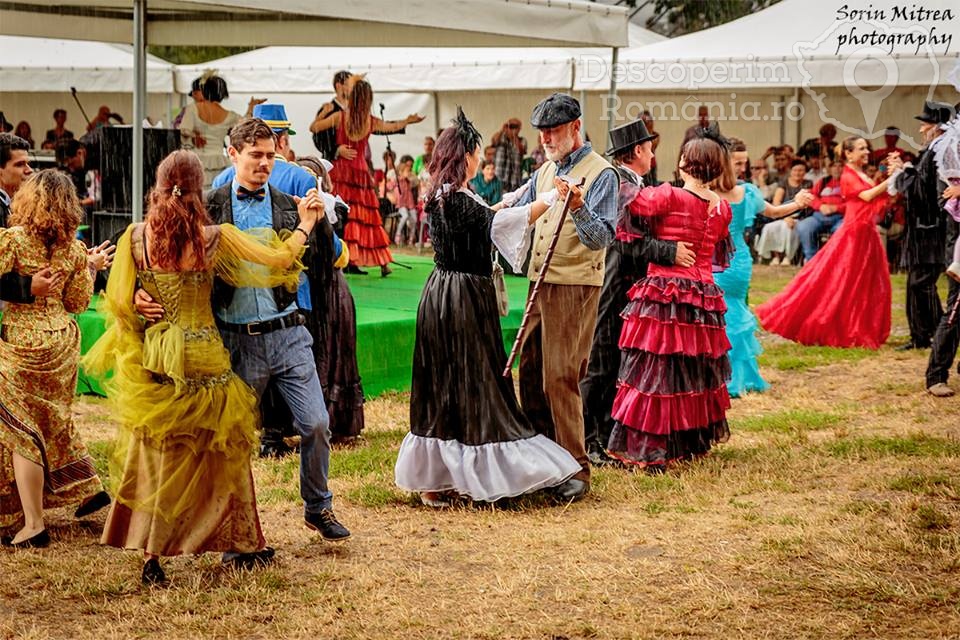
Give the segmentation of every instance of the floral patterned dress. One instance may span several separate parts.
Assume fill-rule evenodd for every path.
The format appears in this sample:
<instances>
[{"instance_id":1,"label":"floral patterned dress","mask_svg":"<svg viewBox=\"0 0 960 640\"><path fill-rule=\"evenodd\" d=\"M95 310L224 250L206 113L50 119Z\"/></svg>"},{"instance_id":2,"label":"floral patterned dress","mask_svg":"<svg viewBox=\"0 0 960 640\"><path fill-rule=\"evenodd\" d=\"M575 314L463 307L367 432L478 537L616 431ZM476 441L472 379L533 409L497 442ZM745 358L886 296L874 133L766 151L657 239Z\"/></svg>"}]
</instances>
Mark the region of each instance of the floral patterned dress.
<instances>
[{"instance_id":1,"label":"floral patterned dress","mask_svg":"<svg viewBox=\"0 0 960 640\"><path fill-rule=\"evenodd\" d=\"M66 275L59 291L29 304L7 304L0 329L0 530L9 531L23 527L23 514L13 472L13 453L17 453L44 468L44 507L56 507L80 503L103 490L92 459L76 432L71 409L76 387L80 352L80 331L71 314L87 308L94 287L86 258L86 250L78 240L57 248L49 255L41 242L20 227L0 229L0 272L36 273L46 265Z\"/></svg>"}]
</instances>

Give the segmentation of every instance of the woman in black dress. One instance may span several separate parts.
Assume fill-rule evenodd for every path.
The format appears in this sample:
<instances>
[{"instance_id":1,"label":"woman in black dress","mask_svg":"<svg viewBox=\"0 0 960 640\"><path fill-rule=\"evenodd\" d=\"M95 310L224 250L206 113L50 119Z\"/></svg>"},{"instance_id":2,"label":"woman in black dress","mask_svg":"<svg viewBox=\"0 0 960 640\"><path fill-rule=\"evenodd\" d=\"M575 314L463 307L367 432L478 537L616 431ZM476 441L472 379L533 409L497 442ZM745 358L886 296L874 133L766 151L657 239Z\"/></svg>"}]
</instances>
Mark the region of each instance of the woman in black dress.
<instances>
[{"instance_id":1,"label":"woman in black dress","mask_svg":"<svg viewBox=\"0 0 960 640\"><path fill-rule=\"evenodd\" d=\"M468 186L480 165L480 135L460 110L455 125L444 130L437 142L428 172L434 177L427 201L436 266L425 285L418 311L411 399L411 430L401 445L395 471L396 484L404 490L420 492L424 504L443 507L452 492L479 501L493 501L561 484L581 468L567 451L543 435L535 433L517 404L512 379L501 376L506 363L493 278L491 229L495 214ZM497 226L514 228L514 236L521 235L548 208L546 203L538 201L526 206L496 212Z\"/></svg>"}]
</instances>

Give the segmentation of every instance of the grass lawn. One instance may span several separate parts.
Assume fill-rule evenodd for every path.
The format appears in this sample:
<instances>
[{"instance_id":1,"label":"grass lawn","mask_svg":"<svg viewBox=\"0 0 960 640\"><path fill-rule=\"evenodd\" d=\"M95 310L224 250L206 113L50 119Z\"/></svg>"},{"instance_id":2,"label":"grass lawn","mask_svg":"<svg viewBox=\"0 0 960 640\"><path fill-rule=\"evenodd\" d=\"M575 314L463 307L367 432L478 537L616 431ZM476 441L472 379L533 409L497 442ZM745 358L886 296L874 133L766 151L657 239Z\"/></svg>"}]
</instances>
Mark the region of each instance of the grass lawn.
<instances>
[{"instance_id":1,"label":"grass lawn","mask_svg":"<svg viewBox=\"0 0 960 640\"><path fill-rule=\"evenodd\" d=\"M894 330L888 345L878 352L803 347L763 334L762 371L772 386L769 392L735 400L729 414L732 436L707 458L657 477L611 469L596 471L589 497L573 505L555 506L537 495L497 505L434 511L393 487L393 461L407 427L409 394L385 395L367 403L367 430L361 446L334 450L330 477L338 516L355 534L340 545L327 544L303 527L297 484L297 459L254 462L264 533L279 553L276 565L249 573L224 569L214 554L165 560L168 588L142 588L139 555L98 545L104 514L78 524L67 510L50 511L47 522L55 542L46 550L0 553L0 637L19 638L515 638L553 640L581 638L960 638L960 397L938 400L924 393L925 352L896 352L891 348L906 341L903 275L894 277ZM105 473L112 428L104 402L82 397L75 406L78 426ZM784 286L796 269L758 266L750 302L756 305Z\"/></svg>"}]
</instances>

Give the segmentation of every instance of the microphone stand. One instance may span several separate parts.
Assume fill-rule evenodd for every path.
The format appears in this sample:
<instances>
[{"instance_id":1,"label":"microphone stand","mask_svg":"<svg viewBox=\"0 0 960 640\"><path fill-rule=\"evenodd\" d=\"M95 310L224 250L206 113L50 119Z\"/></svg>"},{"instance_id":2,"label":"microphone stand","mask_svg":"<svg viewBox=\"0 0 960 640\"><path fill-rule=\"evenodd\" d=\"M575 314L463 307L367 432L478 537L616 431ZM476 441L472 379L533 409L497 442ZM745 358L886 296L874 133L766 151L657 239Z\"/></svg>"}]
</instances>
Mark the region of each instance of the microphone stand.
<instances>
[{"instance_id":1,"label":"microphone stand","mask_svg":"<svg viewBox=\"0 0 960 640\"><path fill-rule=\"evenodd\" d=\"M71 94L86 122L89 124L91 121L84 109L78 98L76 87L70 87Z\"/></svg>"},{"instance_id":2,"label":"microphone stand","mask_svg":"<svg viewBox=\"0 0 960 640\"><path fill-rule=\"evenodd\" d=\"M386 140L386 146L388 157L395 158L392 149L389 134L383 133ZM402 194L402 190L399 173L396 168L396 163L394 160L394 169L396 176L396 186L398 194ZM390 261L397 266L410 270L414 269L411 265L398 262L394 259ZM380 117L381 121L386 122L384 114L385 106L383 102L379 103ZM386 180L387 167L385 163L384 179L386 183Z\"/></svg>"}]
</instances>

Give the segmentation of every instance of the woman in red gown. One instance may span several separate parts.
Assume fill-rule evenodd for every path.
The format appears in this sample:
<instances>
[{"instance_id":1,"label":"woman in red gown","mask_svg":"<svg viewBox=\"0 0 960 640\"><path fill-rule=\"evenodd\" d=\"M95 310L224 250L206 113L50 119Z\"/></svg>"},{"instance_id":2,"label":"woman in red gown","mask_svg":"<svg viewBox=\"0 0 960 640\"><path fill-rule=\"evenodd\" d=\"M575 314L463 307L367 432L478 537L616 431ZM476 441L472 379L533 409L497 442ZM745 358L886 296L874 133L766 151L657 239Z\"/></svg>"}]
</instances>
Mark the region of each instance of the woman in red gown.
<instances>
[{"instance_id":1,"label":"woman in red gown","mask_svg":"<svg viewBox=\"0 0 960 640\"><path fill-rule=\"evenodd\" d=\"M889 199L886 194L888 179L876 185L864 172L871 152L865 139L851 135L842 142L842 154L846 162L841 178L841 191L846 207L843 223L823 248L800 271L784 290L757 308L756 313L762 326L766 330L802 344L878 349L889 337L891 320L891 286L885 251L876 228L876 223ZM891 173L900 163L899 158L888 156L887 165Z\"/></svg>"},{"instance_id":2,"label":"woman in red gown","mask_svg":"<svg viewBox=\"0 0 960 640\"><path fill-rule=\"evenodd\" d=\"M367 163L368 140L371 133L394 133L423 120L424 116L412 114L402 121L383 121L369 114L373 100L372 87L364 80L355 78L350 94L349 103L345 109L324 117L318 116L309 129L315 133L336 127L337 154L330 174L334 193L340 196L350 208L344 231L344 239L349 246L350 263L345 273L361 273L359 266L380 266L382 277L392 272L388 266L392 259L389 242L379 211L379 200L376 188Z\"/></svg>"},{"instance_id":3,"label":"woman in red gown","mask_svg":"<svg viewBox=\"0 0 960 640\"><path fill-rule=\"evenodd\" d=\"M622 313L624 321L619 343L622 353L618 385L612 413L616 421L608 445L609 454L625 463L647 468L648 473L662 473L670 461L691 459L706 454L714 443L725 441L730 434L725 414L730 405L726 383L731 373L727 353L731 346L726 334L724 314L726 310L723 292L714 282L713 272L727 267L734 247L729 234L731 208L710 187L730 161L727 151L713 139L695 138L683 146L680 165L683 189L666 184L641 190L628 206L630 214L648 220L657 239L689 242L697 255L693 267L663 266L651 263L646 277L635 284L628 293L630 301Z\"/></svg>"}]
</instances>

